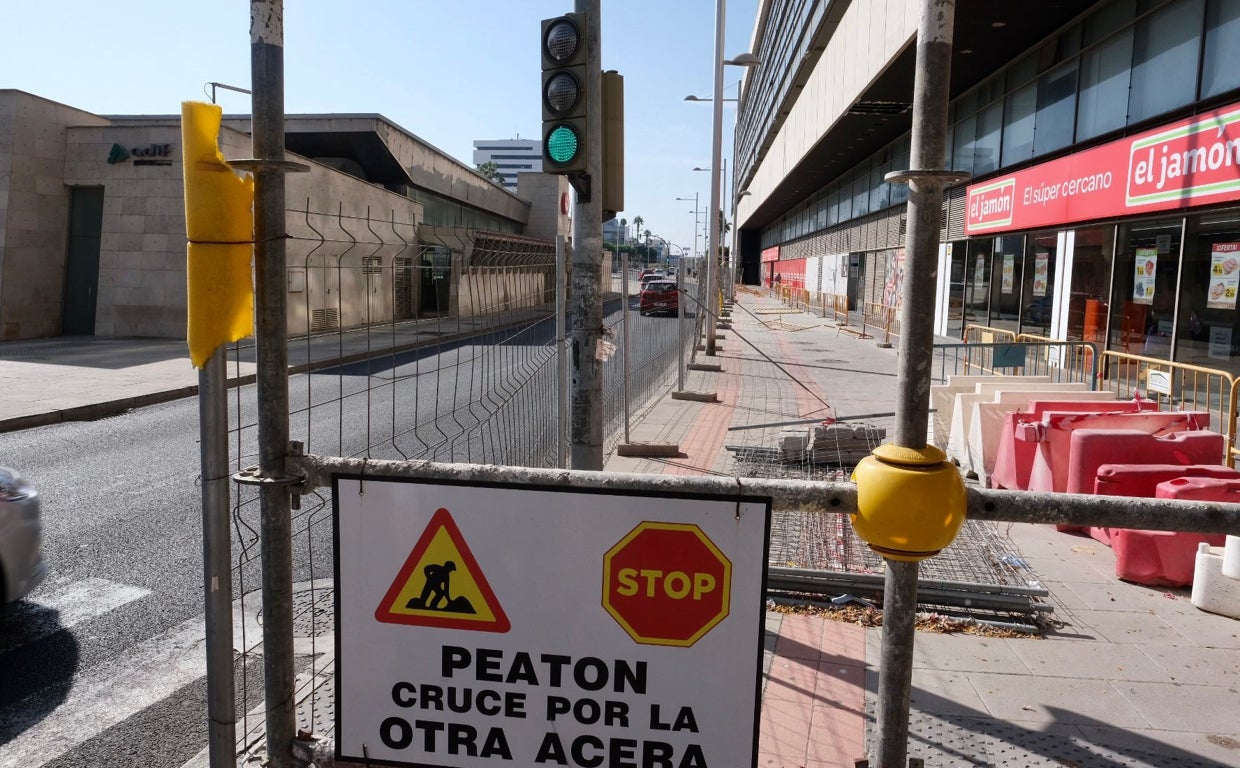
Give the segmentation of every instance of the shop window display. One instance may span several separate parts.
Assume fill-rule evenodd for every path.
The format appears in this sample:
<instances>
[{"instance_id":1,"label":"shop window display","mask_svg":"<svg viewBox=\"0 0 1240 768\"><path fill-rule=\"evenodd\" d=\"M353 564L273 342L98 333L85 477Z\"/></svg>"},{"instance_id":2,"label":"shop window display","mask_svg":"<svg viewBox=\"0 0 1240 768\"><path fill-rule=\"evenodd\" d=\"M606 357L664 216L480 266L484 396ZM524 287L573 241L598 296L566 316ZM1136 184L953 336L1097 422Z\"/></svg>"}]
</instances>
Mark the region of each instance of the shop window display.
<instances>
[{"instance_id":1,"label":"shop window display","mask_svg":"<svg viewBox=\"0 0 1240 768\"><path fill-rule=\"evenodd\" d=\"M1009 280L1008 287L1021 308L1019 333L1049 337L1053 317L1057 246L1057 233L1053 231L1031 233L1025 240L1024 259L1025 269L1014 276L1014 281ZM1004 257L1019 264L1021 258L1017 255Z\"/></svg>"},{"instance_id":2,"label":"shop window display","mask_svg":"<svg viewBox=\"0 0 1240 768\"><path fill-rule=\"evenodd\" d=\"M1176 219L1121 226L1118 239L1111 303L1110 336L1109 350L1165 359L1171 357L1177 286L1177 276L1182 234L1181 220Z\"/></svg>"},{"instance_id":3,"label":"shop window display","mask_svg":"<svg viewBox=\"0 0 1240 768\"><path fill-rule=\"evenodd\" d=\"M1066 339L1096 342L1100 349L1105 342L1106 323L1109 312L1109 294L1113 256L1115 228L1110 226L1077 229L1074 236L1073 260L1067 320Z\"/></svg>"},{"instance_id":4,"label":"shop window display","mask_svg":"<svg viewBox=\"0 0 1240 768\"><path fill-rule=\"evenodd\" d=\"M1240 328L1237 323L1237 294L1240 290L1240 214L1232 214L1209 217L1192 217L1187 223L1181 284L1180 305L1176 327L1176 361L1240 374Z\"/></svg>"}]
</instances>

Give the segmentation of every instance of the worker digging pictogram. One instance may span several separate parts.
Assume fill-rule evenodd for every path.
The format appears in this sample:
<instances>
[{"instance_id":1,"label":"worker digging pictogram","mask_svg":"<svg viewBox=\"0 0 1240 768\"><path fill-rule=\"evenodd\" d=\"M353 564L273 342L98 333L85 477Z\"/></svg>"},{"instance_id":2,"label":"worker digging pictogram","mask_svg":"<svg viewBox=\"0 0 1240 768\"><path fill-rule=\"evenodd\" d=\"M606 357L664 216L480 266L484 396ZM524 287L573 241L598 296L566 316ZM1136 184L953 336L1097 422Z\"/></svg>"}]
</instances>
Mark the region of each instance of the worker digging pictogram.
<instances>
[{"instance_id":1,"label":"worker digging pictogram","mask_svg":"<svg viewBox=\"0 0 1240 768\"><path fill-rule=\"evenodd\" d=\"M375 612L375 618L381 622L418 626L493 632L508 632L510 623L484 574L447 509L440 507L433 516L389 587Z\"/></svg>"}]
</instances>

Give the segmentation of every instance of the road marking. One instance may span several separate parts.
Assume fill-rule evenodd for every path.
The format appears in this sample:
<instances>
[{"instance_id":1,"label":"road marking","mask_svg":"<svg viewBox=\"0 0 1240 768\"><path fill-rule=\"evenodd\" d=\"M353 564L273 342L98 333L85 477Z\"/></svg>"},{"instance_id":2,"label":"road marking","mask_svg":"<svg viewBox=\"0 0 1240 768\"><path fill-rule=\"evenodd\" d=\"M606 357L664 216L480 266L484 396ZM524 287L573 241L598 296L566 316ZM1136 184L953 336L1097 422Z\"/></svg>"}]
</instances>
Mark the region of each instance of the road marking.
<instances>
[{"instance_id":1,"label":"road marking","mask_svg":"<svg viewBox=\"0 0 1240 768\"><path fill-rule=\"evenodd\" d=\"M62 585L36 598L15 604L11 608L14 619L11 623L17 631L0 636L0 653L5 653L104 614L150 595L150 590L135 586L118 583L99 578L89 578Z\"/></svg>"},{"instance_id":2,"label":"road marking","mask_svg":"<svg viewBox=\"0 0 1240 768\"><path fill-rule=\"evenodd\" d=\"M120 659L100 664L76 679L66 699L47 716L27 714L31 709L19 701L1 715L10 718L8 725L19 734L4 746L0 768L37 768L56 759L107 729L173 694L178 689L206 675L205 631L204 618L200 615L134 647Z\"/></svg>"}]
</instances>

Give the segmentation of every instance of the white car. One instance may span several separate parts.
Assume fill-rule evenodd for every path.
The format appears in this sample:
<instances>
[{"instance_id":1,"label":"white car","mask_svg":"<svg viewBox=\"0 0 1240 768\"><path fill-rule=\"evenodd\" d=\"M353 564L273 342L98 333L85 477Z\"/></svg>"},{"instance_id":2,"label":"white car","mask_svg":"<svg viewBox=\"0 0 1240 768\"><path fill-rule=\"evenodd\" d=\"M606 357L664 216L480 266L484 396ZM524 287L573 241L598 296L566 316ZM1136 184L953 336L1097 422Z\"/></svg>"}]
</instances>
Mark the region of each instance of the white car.
<instances>
[{"instance_id":1,"label":"white car","mask_svg":"<svg viewBox=\"0 0 1240 768\"><path fill-rule=\"evenodd\" d=\"M41 541L40 503L37 489L11 469L0 466L0 606L21 599L42 582L46 574L47 566L42 557Z\"/></svg>"}]
</instances>

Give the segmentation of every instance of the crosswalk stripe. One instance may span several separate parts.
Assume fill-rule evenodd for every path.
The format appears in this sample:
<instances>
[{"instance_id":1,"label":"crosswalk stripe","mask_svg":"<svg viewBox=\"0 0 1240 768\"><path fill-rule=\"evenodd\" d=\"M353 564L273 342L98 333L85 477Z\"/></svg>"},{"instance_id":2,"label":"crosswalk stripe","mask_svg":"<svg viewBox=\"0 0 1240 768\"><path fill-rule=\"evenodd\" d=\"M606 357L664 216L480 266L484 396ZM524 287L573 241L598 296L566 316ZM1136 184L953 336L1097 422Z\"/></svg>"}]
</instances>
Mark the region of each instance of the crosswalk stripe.
<instances>
[{"instance_id":1,"label":"crosswalk stripe","mask_svg":"<svg viewBox=\"0 0 1240 768\"><path fill-rule=\"evenodd\" d=\"M16 619L12 624L20 629L16 632L0 636L0 653L7 652L106 613L150 595L150 590L94 577L66 583L35 598L10 606Z\"/></svg>"},{"instance_id":2,"label":"crosswalk stripe","mask_svg":"<svg viewBox=\"0 0 1240 768\"><path fill-rule=\"evenodd\" d=\"M136 713L169 696L179 689L206 674L204 619L200 615L133 647L123 658L101 664L77 679L63 703L41 719L24 713L31 709L18 702L0 715L8 718L19 734L0 751L0 768L37 768L58 758L80 744Z\"/></svg>"}]
</instances>

